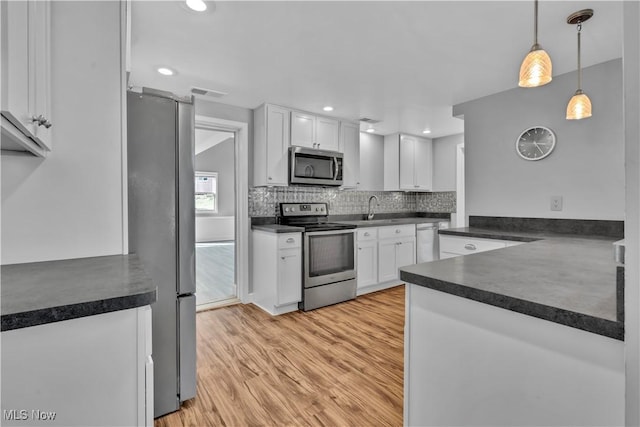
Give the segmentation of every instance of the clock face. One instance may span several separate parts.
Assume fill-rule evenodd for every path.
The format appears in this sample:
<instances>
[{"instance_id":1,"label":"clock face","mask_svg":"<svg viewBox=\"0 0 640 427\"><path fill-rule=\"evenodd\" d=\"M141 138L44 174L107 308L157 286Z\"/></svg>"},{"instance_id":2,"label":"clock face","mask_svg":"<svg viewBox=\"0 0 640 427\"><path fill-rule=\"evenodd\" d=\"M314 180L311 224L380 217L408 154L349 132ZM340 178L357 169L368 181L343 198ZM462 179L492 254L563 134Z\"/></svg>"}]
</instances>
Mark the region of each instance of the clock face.
<instances>
[{"instance_id":1,"label":"clock face","mask_svg":"<svg viewBox=\"0 0 640 427\"><path fill-rule=\"evenodd\" d=\"M516 141L516 151L524 160L540 160L548 156L553 150L555 146L556 140L555 134L548 128L541 126L535 126L523 131Z\"/></svg>"}]
</instances>

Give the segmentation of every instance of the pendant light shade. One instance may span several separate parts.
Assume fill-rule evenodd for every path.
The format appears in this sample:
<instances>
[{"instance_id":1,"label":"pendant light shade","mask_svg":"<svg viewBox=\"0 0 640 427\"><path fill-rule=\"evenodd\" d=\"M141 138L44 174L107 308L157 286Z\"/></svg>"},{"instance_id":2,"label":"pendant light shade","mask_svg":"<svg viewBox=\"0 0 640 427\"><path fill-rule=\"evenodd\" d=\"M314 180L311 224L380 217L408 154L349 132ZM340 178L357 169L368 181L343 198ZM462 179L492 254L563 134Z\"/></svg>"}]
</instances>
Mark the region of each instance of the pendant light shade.
<instances>
[{"instance_id":1,"label":"pendant light shade","mask_svg":"<svg viewBox=\"0 0 640 427\"><path fill-rule=\"evenodd\" d=\"M588 96L581 90L577 90L573 97L570 100L567 107L566 120L576 120L591 117L592 113L592 109L591 102Z\"/></svg>"},{"instance_id":2,"label":"pendant light shade","mask_svg":"<svg viewBox=\"0 0 640 427\"><path fill-rule=\"evenodd\" d=\"M538 0L534 1L534 43L530 51L524 59L520 67L519 82L519 87L535 87L544 85L548 83L552 80L552 64L549 56L537 42L538 14Z\"/></svg>"},{"instance_id":3,"label":"pendant light shade","mask_svg":"<svg viewBox=\"0 0 640 427\"><path fill-rule=\"evenodd\" d=\"M519 82L519 87L535 87L544 85L548 83L552 80L552 64L549 55L542 49L537 44L532 49L527 55L523 61L520 69Z\"/></svg>"},{"instance_id":4,"label":"pendant light shade","mask_svg":"<svg viewBox=\"0 0 640 427\"><path fill-rule=\"evenodd\" d=\"M578 53L577 57L578 75L578 88L573 96L570 100L567 106L566 117L567 120L577 120L587 118L592 116L592 105L590 99L583 91L581 87L582 76L581 63L581 35L582 23L593 16L593 9L585 9L574 13L567 18L567 23L573 25L577 24L577 48Z\"/></svg>"}]
</instances>

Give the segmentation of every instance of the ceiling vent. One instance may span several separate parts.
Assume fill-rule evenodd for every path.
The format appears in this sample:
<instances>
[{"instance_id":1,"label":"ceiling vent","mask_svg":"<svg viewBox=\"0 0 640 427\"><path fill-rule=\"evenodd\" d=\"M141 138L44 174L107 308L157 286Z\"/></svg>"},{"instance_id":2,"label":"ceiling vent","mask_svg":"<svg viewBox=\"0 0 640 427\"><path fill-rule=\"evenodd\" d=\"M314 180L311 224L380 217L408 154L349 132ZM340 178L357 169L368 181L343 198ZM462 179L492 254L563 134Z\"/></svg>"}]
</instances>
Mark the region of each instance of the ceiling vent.
<instances>
[{"instance_id":1,"label":"ceiling vent","mask_svg":"<svg viewBox=\"0 0 640 427\"><path fill-rule=\"evenodd\" d=\"M360 118L359 121L362 122L366 123L371 124L379 123L380 121L381 120L370 119L372 118L362 117L364 118Z\"/></svg>"},{"instance_id":2,"label":"ceiling vent","mask_svg":"<svg viewBox=\"0 0 640 427\"><path fill-rule=\"evenodd\" d=\"M228 93L220 91L216 91L216 90L193 87L191 89L192 94L196 95L212 97L219 98L224 96L228 94Z\"/></svg>"}]
</instances>

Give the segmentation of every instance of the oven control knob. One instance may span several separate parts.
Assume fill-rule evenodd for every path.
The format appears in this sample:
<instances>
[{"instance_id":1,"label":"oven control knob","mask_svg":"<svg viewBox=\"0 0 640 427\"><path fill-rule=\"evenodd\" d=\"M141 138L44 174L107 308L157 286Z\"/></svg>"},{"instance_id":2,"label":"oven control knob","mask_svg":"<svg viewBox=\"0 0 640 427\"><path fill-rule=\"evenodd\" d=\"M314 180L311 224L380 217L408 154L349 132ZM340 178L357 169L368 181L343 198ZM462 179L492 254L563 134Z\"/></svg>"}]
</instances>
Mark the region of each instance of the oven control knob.
<instances>
[{"instance_id":1,"label":"oven control knob","mask_svg":"<svg viewBox=\"0 0 640 427\"><path fill-rule=\"evenodd\" d=\"M321 207L320 210L323 211L326 209L323 207Z\"/></svg>"},{"instance_id":2,"label":"oven control knob","mask_svg":"<svg viewBox=\"0 0 640 427\"><path fill-rule=\"evenodd\" d=\"M291 212L294 212L295 211L295 207L291 207Z\"/></svg>"},{"instance_id":3,"label":"oven control knob","mask_svg":"<svg viewBox=\"0 0 640 427\"><path fill-rule=\"evenodd\" d=\"M287 207L286 206L284 210L286 211L284 212L289 212L289 208Z\"/></svg>"},{"instance_id":4,"label":"oven control knob","mask_svg":"<svg viewBox=\"0 0 640 427\"><path fill-rule=\"evenodd\" d=\"M316 208L316 211L319 211L320 209L321 208Z\"/></svg>"}]
</instances>

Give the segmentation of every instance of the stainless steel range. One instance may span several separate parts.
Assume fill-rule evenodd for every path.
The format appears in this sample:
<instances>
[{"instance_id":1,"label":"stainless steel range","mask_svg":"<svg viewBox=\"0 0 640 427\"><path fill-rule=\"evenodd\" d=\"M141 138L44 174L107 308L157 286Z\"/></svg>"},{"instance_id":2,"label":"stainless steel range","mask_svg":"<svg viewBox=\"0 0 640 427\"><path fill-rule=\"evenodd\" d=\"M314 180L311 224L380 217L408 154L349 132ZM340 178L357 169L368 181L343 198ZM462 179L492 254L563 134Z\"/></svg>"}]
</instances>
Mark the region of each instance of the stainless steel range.
<instances>
[{"instance_id":1,"label":"stainless steel range","mask_svg":"<svg viewBox=\"0 0 640 427\"><path fill-rule=\"evenodd\" d=\"M328 222L328 209L326 203L280 203L280 224L304 227L303 240L303 298L298 308L306 311L356 298L356 274L355 227L350 225L332 223Z\"/></svg>"}]
</instances>

